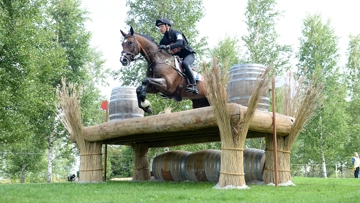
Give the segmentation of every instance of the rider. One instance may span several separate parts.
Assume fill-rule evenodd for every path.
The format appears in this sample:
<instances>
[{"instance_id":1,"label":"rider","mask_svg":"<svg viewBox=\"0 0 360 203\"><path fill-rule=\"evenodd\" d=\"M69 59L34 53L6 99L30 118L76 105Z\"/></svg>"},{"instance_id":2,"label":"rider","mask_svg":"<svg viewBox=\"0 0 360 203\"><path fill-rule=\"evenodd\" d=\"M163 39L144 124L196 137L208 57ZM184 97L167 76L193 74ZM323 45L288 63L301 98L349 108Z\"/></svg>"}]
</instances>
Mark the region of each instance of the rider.
<instances>
[{"instance_id":1,"label":"rider","mask_svg":"<svg viewBox=\"0 0 360 203\"><path fill-rule=\"evenodd\" d=\"M194 62L195 58L193 49L189 46L187 41L184 35L180 32L171 28L172 23L167 18L162 18L158 20L157 19L155 24L159 29L162 34L164 34L163 38L161 39L159 49L169 49L173 51L173 54L178 56L183 59L182 66L185 71L184 71L189 80L190 84L185 91L189 92L193 92L194 94L198 94L198 89L197 91L196 83L193 72L191 66Z\"/></svg>"}]
</instances>

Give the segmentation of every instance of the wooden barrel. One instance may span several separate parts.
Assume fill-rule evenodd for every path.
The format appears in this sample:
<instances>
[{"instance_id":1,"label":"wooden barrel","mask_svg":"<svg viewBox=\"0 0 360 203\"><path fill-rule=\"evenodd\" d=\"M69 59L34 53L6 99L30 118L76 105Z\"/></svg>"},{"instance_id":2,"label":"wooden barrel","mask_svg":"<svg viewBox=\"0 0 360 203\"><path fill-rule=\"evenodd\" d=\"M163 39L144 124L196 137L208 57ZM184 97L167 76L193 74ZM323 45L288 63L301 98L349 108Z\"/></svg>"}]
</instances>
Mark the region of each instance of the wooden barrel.
<instances>
[{"instance_id":1,"label":"wooden barrel","mask_svg":"<svg viewBox=\"0 0 360 203\"><path fill-rule=\"evenodd\" d=\"M166 181L181 181L188 180L198 182L218 182L220 177L221 157L221 150L204 150L202 151L192 153L183 151L170 151L159 155L154 158L152 166L152 172L155 178L156 179ZM258 180L259 181L263 181L263 174L265 163L265 151L257 149L247 148L244 151L244 160L243 164L246 182Z\"/></svg>"},{"instance_id":2,"label":"wooden barrel","mask_svg":"<svg viewBox=\"0 0 360 203\"><path fill-rule=\"evenodd\" d=\"M186 180L186 177L184 171L184 158L190 154L189 152L174 150L176 151L170 151L159 155L154 158L152 165L152 171L155 179L161 180L164 181L182 181Z\"/></svg>"},{"instance_id":3,"label":"wooden barrel","mask_svg":"<svg viewBox=\"0 0 360 203\"><path fill-rule=\"evenodd\" d=\"M253 92L256 85L258 79L261 75L265 71L266 67L262 65L258 64L239 64L231 67L229 72L230 80L227 87L228 97L228 103L235 103L240 104L244 106L248 106L249 99ZM268 90L261 98L257 108L259 110L268 111L270 101L269 94Z\"/></svg>"},{"instance_id":4,"label":"wooden barrel","mask_svg":"<svg viewBox=\"0 0 360 203\"><path fill-rule=\"evenodd\" d=\"M145 116L143 110L139 108L137 102L136 89L135 87L125 86L119 86L121 87L116 87L112 89L110 100L109 109L109 115L110 121L122 120L125 119L137 117L141 117Z\"/></svg>"},{"instance_id":5,"label":"wooden barrel","mask_svg":"<svg viewBox=\"0 0 360 203\"><path fill-rule=\"evenodd\" d=\"M244 166L245 180L246 182L258 180L259 181L263 181L263 174L265 163L265 151L257 149L250 148L246 148L245 150L244 148Z\"/></svg>"},{"instance_id":6,"label":"wooden barrel","mask_svg":"<svg viewBox=\"0 0 360 203\"><path fill-rule=\"evenodd\" d=\"M185 173L188 180L193 181L197 181L201 182L205 181L212 182L218 182L220 173L220 169L221 161L220 163L221 155L221 151L219 150L204 150L202 151L201 151L189 154L185 159Z\"/></svg>"}]
</instances>

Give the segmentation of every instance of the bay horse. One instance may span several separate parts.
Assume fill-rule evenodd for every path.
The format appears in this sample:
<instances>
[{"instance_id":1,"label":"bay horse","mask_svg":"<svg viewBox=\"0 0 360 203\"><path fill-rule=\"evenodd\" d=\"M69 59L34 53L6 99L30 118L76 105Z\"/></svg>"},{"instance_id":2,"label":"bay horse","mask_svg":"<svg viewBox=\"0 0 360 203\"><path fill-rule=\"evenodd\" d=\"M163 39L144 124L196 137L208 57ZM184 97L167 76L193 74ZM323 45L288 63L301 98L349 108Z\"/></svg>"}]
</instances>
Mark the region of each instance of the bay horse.
<instances>
[{"instance_id":1,"label":"bay horse","mask_svg":"<svg viewBox=\"0 0 360 203\"><path fill-rule=\"evenodd\" d=\"M147 113L151 114L152 112L149 101L146 98L146 93L156 94L160 92L163 97L174 99L176 101L180 101L183 99L191 99L193 108L198 108L208 106L210 105L205 95L205 82L201 74L194 78L200 78L197 81L198 94L194 94L191 92L186 92L186 88L189 83L185 74L183 73L180 62L177 61L178 57L174 56L166 50L160 49L158 45L153 38L147 35L135 33L132 27L130 29L130 33L126 34L121 29L120 31L124 38L122 45L123 49L121 53L120 61L123 66L128 66L131 62L136 60L136 56L140 53L147 62L147 67L146 78L143 79L141 86L137 87L136 91L139 108L143 109Z\"/></svg>"}]
</instances>

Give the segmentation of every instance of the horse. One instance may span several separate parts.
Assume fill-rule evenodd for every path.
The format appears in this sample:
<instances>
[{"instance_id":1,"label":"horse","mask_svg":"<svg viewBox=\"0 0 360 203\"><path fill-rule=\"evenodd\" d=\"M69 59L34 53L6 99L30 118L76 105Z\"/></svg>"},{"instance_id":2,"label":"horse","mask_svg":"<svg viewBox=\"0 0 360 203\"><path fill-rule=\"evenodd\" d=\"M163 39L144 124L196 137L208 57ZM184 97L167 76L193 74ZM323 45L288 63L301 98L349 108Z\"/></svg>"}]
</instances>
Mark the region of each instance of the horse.
<instances>
[{"instance_id":1,"label":"horse","mask_svg":"<svg viewBox=\"0 0 360 203\"><path fill-rule=\"evenodd\" d=\"M187 77L183 72L181 66L181 61L178 61L178 57L173 55L167 50L159 49L158 45L151 36L135 33L131 26L129 33L124 33L121 29L120 31L124 38L122 45L123 51L122 49L120 60L123 66L128 66L133 61L137 60L136 56L140 53L147 62L147 67L146 76L142 81L140 86L136 90L138 106L147 113L151 115L152 111L150 103L146 98L146 93L155 94L160 93L162 97L173 99L176 101L180 101L183 99L191 99L193 109L208 106L210 105L205 95L205 82L203 77L199 73L197 82L198 94L194 94L186 91L186 88L189 83Z\"/></svg>"}]
</instances>

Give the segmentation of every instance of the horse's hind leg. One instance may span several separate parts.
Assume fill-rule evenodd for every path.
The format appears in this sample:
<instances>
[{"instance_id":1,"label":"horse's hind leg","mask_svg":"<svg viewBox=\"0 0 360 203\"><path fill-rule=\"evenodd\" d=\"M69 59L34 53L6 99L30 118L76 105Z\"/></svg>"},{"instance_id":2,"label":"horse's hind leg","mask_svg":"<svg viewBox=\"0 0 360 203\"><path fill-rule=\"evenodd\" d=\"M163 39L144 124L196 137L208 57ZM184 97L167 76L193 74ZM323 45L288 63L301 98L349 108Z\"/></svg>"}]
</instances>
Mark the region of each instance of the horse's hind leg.
<instances>
[{"instance_id":1,"label":"horse's hind leg","mask_svg":"<svg viewBox=\"0 0 360 203\"><path fill-rule=\"evenodd\" d=\"M142 81L142 85L137 88L136 91L138 103L138 107L144 110L144 112L151 114L152 112L151 108L150 107L150 103L146 98L147 85L149 82L147 78L146 78Z\"/></svg>"}]
</instances>

